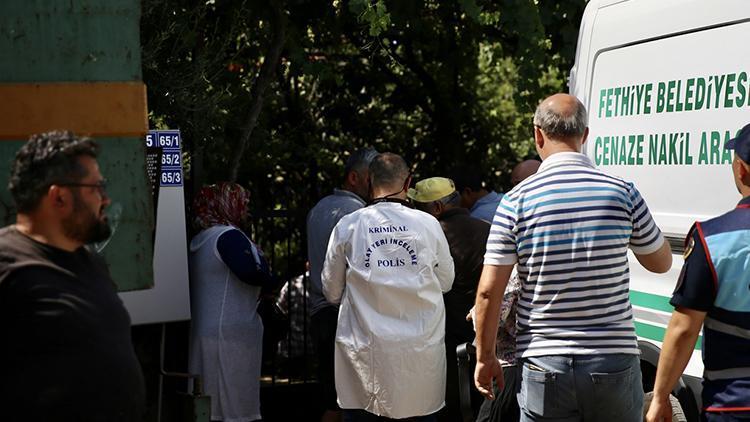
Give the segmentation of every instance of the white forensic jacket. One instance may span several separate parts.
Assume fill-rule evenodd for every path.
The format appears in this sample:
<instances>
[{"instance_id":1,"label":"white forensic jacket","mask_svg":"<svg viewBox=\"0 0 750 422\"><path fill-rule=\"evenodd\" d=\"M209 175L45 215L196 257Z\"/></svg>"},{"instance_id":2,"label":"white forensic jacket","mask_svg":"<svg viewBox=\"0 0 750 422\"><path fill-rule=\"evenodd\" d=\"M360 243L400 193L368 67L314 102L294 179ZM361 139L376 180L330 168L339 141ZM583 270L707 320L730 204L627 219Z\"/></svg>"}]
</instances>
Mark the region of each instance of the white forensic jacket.
<instances>
[{"instance_id":1,"label":"white forensic jacket","mask_svg":"<svg viewBox=\"0 0 750 422\"><path fill-rule=\"evenodd\" d=\"M454 266L443 230L437 220L430 215L394 202L381 202L356 211L342 218L332 232L321 277L324 296L332 303L340 303L335 350L335 381L339 405L344 409L363 409L373 414L397 419L432 414L444 406L446 371L444 336L445 309L442 294L450 290L454 276Z\"/></svg>"}]
</instances>

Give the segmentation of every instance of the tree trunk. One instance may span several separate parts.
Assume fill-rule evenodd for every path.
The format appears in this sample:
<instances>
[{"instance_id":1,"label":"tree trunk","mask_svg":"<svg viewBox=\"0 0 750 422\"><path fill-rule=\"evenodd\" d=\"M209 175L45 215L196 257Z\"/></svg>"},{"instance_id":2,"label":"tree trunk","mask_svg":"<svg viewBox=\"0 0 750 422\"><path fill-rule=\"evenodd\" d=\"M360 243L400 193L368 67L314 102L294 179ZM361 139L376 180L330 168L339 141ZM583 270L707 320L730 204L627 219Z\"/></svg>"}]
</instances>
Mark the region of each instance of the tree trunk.
<instances>
[{"instance_id":1,"label":"tree trunk","mask_svg":"<svg viewBox=\"0 0 750 422\"><path fill-rule=\"evenodd\" d=\"M229 181L236 182L242 159L246 150L253 131L257 125L258 120L264 101L265 91L272 80L282 52L285 42L286 20L284 14L282 0L271 1L271 20L270 25L272 33L271 42L258 75L253 83L250 110L239 141L236 152L232 158Z\"/></svg>"}]
</instances>

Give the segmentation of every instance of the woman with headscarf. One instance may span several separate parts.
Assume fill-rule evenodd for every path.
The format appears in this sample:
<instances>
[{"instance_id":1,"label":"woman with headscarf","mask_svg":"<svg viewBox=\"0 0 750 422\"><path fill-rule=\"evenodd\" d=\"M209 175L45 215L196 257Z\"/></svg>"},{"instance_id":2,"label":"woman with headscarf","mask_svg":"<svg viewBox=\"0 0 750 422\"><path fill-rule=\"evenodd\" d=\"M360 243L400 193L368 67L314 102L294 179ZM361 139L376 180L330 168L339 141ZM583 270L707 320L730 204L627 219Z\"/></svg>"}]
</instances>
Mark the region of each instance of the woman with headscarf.
<instances>
[{"instance_id":1,"label":"woman with headscarf","mask_svg":"<svg viewBox=\"0 0 750 422\"><path fill-rule=\"evenodd\" d=\"M247 422L261 419L259 397L263 331L263 325L257 309L261 286L269 281L270 273L267 263L254 243L238 228L248 210L249 192L236 183L222 183L202 188L194 202L195 223L201 230L192 240L190 246L190 268L192 317L189 370L202 376L205 394L211 396L211 420L222 420L226 422Z\"/></svg>"}]
</instances>

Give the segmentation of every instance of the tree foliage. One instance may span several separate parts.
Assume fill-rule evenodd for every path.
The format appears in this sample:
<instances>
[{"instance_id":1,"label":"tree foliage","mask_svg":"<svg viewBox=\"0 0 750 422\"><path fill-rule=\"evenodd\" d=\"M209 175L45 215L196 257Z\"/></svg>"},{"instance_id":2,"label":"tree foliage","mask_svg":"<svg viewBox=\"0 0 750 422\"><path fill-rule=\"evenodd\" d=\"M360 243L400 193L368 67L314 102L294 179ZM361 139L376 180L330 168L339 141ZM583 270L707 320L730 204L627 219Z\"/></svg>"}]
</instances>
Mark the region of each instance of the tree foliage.
<instances>
[{"instance_id":1,"label":"tree foliage","mask_svg":"<svg viewBox=\"0 0 750 422\"><path fill-rule=\"evenodd\" d=\"M182 129L194 184L207 183L231 177L231 162L235 157L241 163L236 180L252 189L255 209L295 209L289 229L298 234L308 208L341 182L345 156L363 145L402 154L413 167L416 179L445 174L456 165L468 165L481 170L499 190L505 188L513 163L534 155L530 123L534 107L545 95L566 90L566 80L574 55L579 24L586 1L493 0L290 0L274 3L246 0L211 0L189 5L179 0L143 0L142 29L144 79L148 87L152 125ZM238 147L258 92L256 83L275 36L273 16L275 6L283 11L285 35L282 49L244 153Z\"/></svg>"}]
</instances>

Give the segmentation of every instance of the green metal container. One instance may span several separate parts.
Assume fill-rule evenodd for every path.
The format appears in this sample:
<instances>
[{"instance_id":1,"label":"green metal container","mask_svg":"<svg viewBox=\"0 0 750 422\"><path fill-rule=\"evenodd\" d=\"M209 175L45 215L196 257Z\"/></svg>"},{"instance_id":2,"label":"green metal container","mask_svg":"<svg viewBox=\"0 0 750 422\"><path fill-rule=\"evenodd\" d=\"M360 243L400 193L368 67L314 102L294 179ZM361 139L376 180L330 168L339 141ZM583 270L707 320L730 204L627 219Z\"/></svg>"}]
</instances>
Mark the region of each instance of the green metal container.
<instances>
[{"instance_id":1,"label":"green metal container","mask_svg":"<svg viewBox=\"0 0 750 422\"><path fill-rule=\"evenodd\" d=\"M143 289L153 286L153 270L152 266L154 214L150 189L146 178L144 135L148 128L144 86L141 81L140 18L140 2L136 0L3 0L0 10L0 96L3 100L0 109L0 222L11 223L15 220L12 202L6 187L11 163L17 151L30 134L53 129L68 129L94 137L102 147L99 163L103 174L110 182L109 194L121 213L113 237L103 250L113 276L121 291Z\"/></svg>"}]
</instances>

